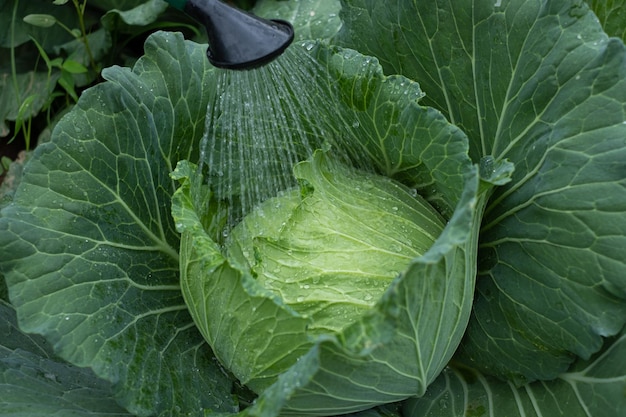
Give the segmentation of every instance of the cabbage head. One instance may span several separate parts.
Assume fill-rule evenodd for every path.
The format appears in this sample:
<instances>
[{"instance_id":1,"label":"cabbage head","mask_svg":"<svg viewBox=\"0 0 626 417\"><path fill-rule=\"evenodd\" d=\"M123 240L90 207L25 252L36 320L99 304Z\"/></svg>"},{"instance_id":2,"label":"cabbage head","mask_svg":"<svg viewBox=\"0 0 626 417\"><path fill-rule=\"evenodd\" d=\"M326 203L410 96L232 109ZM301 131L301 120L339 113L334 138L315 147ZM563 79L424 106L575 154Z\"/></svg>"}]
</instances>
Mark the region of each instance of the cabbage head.
<instances>
[{"instance_id":1,"label":"cabbage head","mask_svg":"<svg viewBox=\"0 0 626 417\"><path fill-rule=\"evenodd\" d=\"M259 284L270 291L287 306L312 322L306 327L309 335L340 331L370 308L398 274L404 270L412 259L422 255L431 247L443 229L444 221L434 209L416 193L390 178L359 172L337 163L333 168L324 153L317 151L313 160L301 162L294 167L294 175L300 182L300 187L267 201L250 214L234 229L226 248L233 264L250 271Z\"/></svg>"},{"instance_id":2,"label":"cabbage head","mask_svg":"<svg viewBox=\"0 0 626 417\"><path fill-rule=\"evenodd\" d=\"M468 313L451 297L466 298L473 288L464 284L462 266L466 263L463 256L429 267L452 268L461 278L453 291L445 284L446 272L436 274L411 271L413 264L431 250L446 227L445 219L414 191L390 178L360 171L333 161L326 152L316 151L311 159L296 164L293 170L298 186L265 201L250 213L220 242L210 230L217 222L214 212L198 202L212 200L209 188L195 179L197 168L183 160L172 175L181 185L173 198L173 215L181 233L181 285L186 302L198 327L223 366L256 394L266 394L269 401L284 414L307 415L326 415L352 412L419 394L442 369L458 341ZM449 321L435 329L446 348L437 348L438 340L420 340L416 328L431 314L425 312L418 318L419 310L428 310L431 301L454 311L448 318L439 308L432 312L438 320ZM430 351L435 352L426 365L420 356Z\"/></svg>"}]
</instances>

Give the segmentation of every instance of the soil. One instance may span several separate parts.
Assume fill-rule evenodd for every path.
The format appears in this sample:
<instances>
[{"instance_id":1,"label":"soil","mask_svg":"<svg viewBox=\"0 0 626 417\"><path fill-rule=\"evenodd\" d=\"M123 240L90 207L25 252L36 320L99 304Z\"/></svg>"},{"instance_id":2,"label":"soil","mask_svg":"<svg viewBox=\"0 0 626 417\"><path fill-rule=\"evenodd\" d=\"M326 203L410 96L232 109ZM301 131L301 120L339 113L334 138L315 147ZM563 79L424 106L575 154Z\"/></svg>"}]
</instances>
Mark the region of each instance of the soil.
<instances>
[{"instance_id":1,"label":"soil","mask_svg":"<svg viewBox=\"0 0 626 417\"><path fill-rule=\"evenodd\" d=\"M18 137L13 140L14 141L9 142L9 138L0 138L0 158L7 157L13 161L17 159L20 152L25 151L25 144L22 138ZM7 173L2 167L0 170L0 184L2 184Z\"/></svg>"}]
</instances>

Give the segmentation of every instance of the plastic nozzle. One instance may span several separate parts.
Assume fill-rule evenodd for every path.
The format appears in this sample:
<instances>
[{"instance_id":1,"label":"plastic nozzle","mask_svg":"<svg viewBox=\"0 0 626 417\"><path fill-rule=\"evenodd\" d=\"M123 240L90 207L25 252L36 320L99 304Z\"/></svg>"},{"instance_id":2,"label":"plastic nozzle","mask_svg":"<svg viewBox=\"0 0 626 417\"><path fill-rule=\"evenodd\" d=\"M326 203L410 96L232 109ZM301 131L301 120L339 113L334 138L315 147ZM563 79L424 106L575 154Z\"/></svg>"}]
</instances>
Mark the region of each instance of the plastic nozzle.
<instances>
[{"instance_id":1,"label":"plastic nozzle","mask_svg":"<svg viewBox=\"0 0 626 417\"><path fill-rule=\"evenodd\" d=\"M294 34L293 27L288 22L280 20L267 20L233 7L218 0L167 0L171 5L184 11L206 27L209 43L207 54L209 61L215 66L221 68L240 70L252 69L265 65L283 53L293 40Z\"/></svg>"}]
</instances>

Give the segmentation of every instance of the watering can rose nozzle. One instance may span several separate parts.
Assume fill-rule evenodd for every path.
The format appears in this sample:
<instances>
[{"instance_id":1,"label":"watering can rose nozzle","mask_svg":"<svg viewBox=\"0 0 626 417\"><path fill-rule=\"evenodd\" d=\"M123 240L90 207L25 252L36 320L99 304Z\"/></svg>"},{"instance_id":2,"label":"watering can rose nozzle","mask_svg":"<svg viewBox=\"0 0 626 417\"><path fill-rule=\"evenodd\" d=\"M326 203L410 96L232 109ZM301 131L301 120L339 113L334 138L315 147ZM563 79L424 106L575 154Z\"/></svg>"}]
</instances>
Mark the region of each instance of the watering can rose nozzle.
<instances>
[{"instance_id":1,"label":"watering can rose nozzle","mask_svg":"<svg viewBox=\"0 0 626 417\"><path fill-rule=\"evenodd\" d=\"M288 22L281 20L267 20L241 10L217 0L167 0L170 5L186 13L206 27L209 43L207 54L209 61L216 67L229 69L244 70L256 68L264 65L281 55L292 42L294 35L293 27Z\"/></svg>"}]
</instances>

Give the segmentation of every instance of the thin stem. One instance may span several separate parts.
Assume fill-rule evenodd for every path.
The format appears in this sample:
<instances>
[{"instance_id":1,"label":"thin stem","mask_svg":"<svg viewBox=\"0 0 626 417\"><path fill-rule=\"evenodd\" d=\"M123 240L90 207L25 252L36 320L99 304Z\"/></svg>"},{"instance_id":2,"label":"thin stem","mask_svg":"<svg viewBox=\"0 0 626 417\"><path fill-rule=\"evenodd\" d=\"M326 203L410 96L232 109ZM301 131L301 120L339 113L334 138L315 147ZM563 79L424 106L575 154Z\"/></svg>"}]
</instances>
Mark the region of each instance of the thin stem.
<instances>
[{"instance_id":1,"label":"thin stem","mask_svg":"<svg viewBox=\"0 0 626 417\"><path fill-rule=\"evenodd\" d=\"M15 23L17 15L17 11L19 4L19 0L17 0L14 4L11 21L10 30L10 55L12 79L16 97L16 102L20 104L19 108L23 105L22 98L17 77L17 72L15 54ZM28 119L25 125L23 121L20 122L20 112L18 109L17 122L22 124L22 130L24 137L25 148L28 151L30 147L30 135L32 123L32 116L28 114ZM11 142L19 134L19 128L16 127L13 138L8 142Z\"/></svg>"},{"instance_id":2,"label":"thin stem","mask_svg":"<svg viewBox=\"0 0 626 417\"><path fill-rule=\"evenodd\" d=\"M21 100L18 81L17 80L17 75L15 55L15 24L17 13L17 9L19 5L19 0L16 0L13 8L11 21L10 34L10 40L11 46L10 50L11 56L11 64L12 78L17 99L19 103Z\"/></svg>"},{"instance_id":3,"label":"thin stem","mask_svg":"<svg viewBox=\"0 0 626 417\"><path fill-rule=\"evenodd\" d=\"M83 42L90 62L90 65L97 74L98 71L93 55L91 51L89 43L87 39L87 34L84 17L85 7L86 9L87 0L86 0L80 5L78 0L73 0L73 3L78 13L79 24Z\"/></svg>"}]
</instances>

